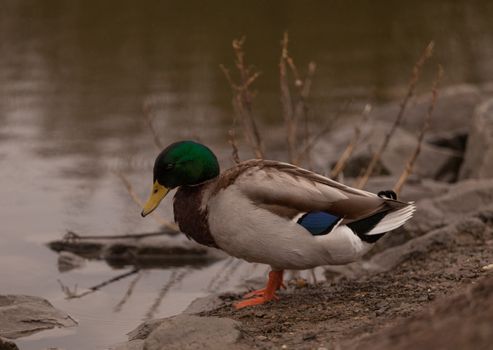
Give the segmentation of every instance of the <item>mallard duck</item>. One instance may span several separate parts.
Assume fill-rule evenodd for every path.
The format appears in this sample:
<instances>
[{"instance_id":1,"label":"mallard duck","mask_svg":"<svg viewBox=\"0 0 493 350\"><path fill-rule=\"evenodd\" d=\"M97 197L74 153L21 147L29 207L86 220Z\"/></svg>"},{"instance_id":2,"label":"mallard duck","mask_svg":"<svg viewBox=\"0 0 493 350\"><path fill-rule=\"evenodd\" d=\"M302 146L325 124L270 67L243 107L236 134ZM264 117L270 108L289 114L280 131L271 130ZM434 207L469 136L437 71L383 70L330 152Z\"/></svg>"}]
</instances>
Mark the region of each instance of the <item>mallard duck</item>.
<instances>
[{"instance_id":1,"label":"mallard duck","mask_svg":"<svg viewBox=\"0 0 493 350\"><path fill-rule=\"evenodd\" d=\"M287 163L257 159L244 161L221 173L217 159L213 152L204 145L191 141L180 141L170 145L159 154L154 163L152 192L142 211L143 218L154 210L171 189L177 188L173 203L175 220L182 232L200 244L221 249L231 255L249 262L268 264L272 268L266 288L247 294L244 300L236 304L237 308L261 304L278 298L275 292L283 285L283 270L288 269L307 269L322 265L346 264L355 261L363 255L387 232L397 228L410 219L415 209L414 204L396 200L395 193L388 191L375 194L347 186L315 173Z\"/></svg>"}]
</instances>

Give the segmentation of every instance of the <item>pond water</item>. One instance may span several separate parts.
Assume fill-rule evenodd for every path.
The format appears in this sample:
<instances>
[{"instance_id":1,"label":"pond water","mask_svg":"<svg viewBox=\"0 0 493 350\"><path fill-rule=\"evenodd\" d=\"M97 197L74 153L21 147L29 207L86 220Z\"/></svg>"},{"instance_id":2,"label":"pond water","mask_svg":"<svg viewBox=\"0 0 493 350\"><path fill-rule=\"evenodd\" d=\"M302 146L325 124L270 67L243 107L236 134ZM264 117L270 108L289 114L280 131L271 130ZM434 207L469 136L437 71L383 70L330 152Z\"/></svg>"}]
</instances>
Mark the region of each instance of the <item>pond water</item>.
<instances>
[{"instance_id":1,"label":"pond water","mask_svg":"<svg viewBox=\"0 0 493 350\"><path fill-rule=\"evenodd\" d=\"M443 63L446 73L444 84L489 82L493 79L493 3L472 4L466 1L361 2L329 1L183 1L122 1L2 0L0 16L0 293L29 294L44 297L79 321L79 326L73 329L42 332L18 341L22 349L37 349L53 346L68 349L103 349L126 339L125 334L148 317L162 317L179 313L194 299L213 291L227 290L252 273L263 274L263 269L227 260L199 268L188 267L152 269L127 277L83 298L66 300L59 283L84 290L105 280L130 271L132 267L115 270L103 262L91 261L83 268L60 274L57 268L57 255L45 246L47 242L62 237L69 229L80 234L105 235L155 231L160 228L154 220L140 218L140 212L113 171L126 174L139 197L146 197L150 188L152 165L157 152L142 117L144 103L154 112L156 126L164 144L183 138L199 138L216 150L224 167L231 164L226 133L231 124L231 92L219 68L221 62L232 67L231 40L246 34L247 58L263 73L257 83L256 113L262 121L264 133L279 123L278 64L280 39L284 30L289 30L292 54L301 68L313 59L318 66L310 101L312 118L315 122L337 109L346 100L384 102L400 96L405 89L411 67L424 46L433 38L437 47L431 64L425 68L419 90L427 91L437 63ZM171 220L171 199L160 206L160 214ZM119 305L131 285L134 290L125 305Z\"/></svg>"}]
</instances>

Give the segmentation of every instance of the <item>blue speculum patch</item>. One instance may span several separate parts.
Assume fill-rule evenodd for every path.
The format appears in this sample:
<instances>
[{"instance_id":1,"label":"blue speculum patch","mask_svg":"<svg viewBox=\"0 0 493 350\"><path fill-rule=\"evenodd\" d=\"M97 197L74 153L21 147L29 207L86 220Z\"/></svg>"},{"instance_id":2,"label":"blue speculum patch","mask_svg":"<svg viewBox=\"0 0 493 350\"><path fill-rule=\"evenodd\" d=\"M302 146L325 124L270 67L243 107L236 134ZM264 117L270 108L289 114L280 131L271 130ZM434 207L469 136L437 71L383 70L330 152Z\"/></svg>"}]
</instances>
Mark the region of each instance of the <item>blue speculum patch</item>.
<instances>
[{"instance_id":1,"label":"blue speculum patch","mask_svg":"<svg viewBox=\"0 0 493 350\"><path fill-rule=\"evenodd\" d=\"M320 235L324 235L330 232L340 219L340 218L334 215L324 212L310 212L302 216L297 222L299 224L309 231L313 235L317 236Z\"/></svg>"}]
</instances>

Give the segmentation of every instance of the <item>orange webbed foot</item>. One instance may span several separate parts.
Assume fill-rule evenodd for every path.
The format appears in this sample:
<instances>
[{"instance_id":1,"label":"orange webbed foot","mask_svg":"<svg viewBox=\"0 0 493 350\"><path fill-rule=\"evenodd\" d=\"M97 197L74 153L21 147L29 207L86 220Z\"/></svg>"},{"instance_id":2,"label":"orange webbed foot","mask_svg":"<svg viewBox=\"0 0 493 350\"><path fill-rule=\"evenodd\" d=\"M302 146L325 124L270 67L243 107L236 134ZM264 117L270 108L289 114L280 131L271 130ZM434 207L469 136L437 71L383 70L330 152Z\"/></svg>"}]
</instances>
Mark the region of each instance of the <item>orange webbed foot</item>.
<instances>
[{"instance_id":1,"label":"orange webbed foot","mask_svg":"<svg viewBox=\"0 0 493 350\"><path fill-rule=\"evenodd\" d=\"M238 309L250 306L258 305L263 304L272 300L278 300L279 298L275 293L280 287L286 288L283 282L283 270L279 271L271 271L269 274L269 279L266 288L253 291L248 293L243 296L244 299L246 299L235 304L235 308Z\"/></svg>"}]
</instances>

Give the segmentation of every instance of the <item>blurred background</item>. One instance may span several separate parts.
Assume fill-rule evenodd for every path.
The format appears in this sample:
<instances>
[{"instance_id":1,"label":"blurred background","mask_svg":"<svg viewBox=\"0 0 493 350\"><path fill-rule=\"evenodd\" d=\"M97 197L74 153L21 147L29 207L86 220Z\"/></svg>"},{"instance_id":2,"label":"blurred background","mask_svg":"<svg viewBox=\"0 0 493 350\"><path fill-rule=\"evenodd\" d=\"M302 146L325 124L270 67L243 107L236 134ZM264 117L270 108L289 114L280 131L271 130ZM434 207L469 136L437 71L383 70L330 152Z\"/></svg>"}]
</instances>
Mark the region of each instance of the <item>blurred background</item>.
<instances>
[{"instance_id":1,"label":"blurred background","mask_svg":"<svg viewBox=\"0 0 493 350\"><path fill-rule=\"evenodd\" d=\"M419 54L430 40L436 41L433 61L442 63L446 72L443 85L464 84L483 85L493 80L493 3L460 1L222 1L165 1L1 0L0 12L0 294L29 294L44 297L79 321L79 328L44 332L17 342L24 349L38 349L49 345L73 349L101 349L126 339L125 334L147 317L158 297L164 294L151 316L161 317L179 313L194 299L214 291L226 290L248 274L234 273L212 290L208 289L211 278L236 263L226 260L199 268L175 267L150 269L141 274L129 301L119 311L115 309L134 277L123 279L87 297L67 300L58 283L83 290L133 268L124 266L118 271L102 262L90 261L82 269L61 273L57 267L57 255L44 246L47 242L60 238L69 230L86 235L112 235L156 231L160 226L151 219L142 220L139 210L114 172L125 173L139 197L146 197L151 185L153 162L157 152L143 117L145 105L151 112L163 144L186 138L198 138L217 152L224 168L232 164L226 131L232 126L231 90L218 65L233 67L232 39L244 36L247 58L262 74L256 83L255 111L265 135L281 125L278 69L281 39L284 31L289 30L291 54L302 71L311 60L318 63L309 104L312 125L336 112L345 101L352 100L349 112L368 102L377 105L398 101L405 93L411 69ZM423 70L418 92L428 91L435 72L435 65ZM160 208L163 216L172 220L171 200L166 200ZM166 287L172 279L178 280L170 288Z\"/></svg>"}]
</instances>

